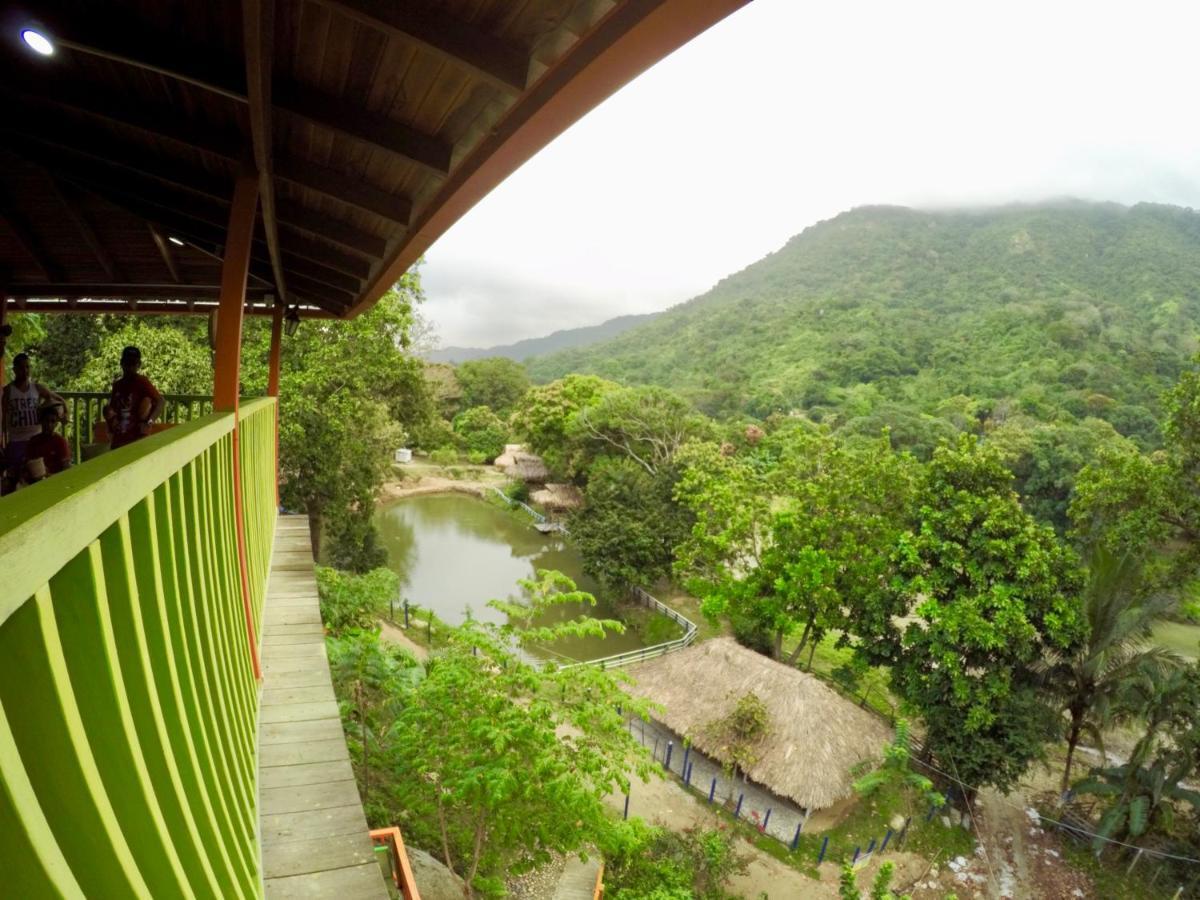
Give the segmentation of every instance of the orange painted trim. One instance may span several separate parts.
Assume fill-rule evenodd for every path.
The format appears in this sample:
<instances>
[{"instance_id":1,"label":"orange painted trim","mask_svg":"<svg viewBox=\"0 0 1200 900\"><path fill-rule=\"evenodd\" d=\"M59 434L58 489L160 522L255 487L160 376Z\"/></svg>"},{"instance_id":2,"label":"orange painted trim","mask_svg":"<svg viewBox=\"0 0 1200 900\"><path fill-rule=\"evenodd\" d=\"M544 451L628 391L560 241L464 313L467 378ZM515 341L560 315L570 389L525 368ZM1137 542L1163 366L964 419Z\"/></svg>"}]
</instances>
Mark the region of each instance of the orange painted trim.
<instances>
[{"instance_id":1,"label":"orange painted trim","mask_svg":"<svg viewBox=\"0 0 1200 900\"><path fill-rule=\"evenodd\" d=\"M554 64L514 104L492 130L446 180L400 246L345 317L352 318L374 305L446 230L517 169L580 118L647 69L751 0L627 0L618 4Z\"/></svg>"},{"instance_id":2,"label":"orange painted trim","mask_svg":"<svg viewBox=\"0 0 1200 900\"><path fill-rule=\"evenodd\" d=\"M370 830L369 835L374 843L389 846L392 852L394 881L404 900L420 900L420 895L409 862L401 833L398 827L392 827Z\"/></svg>"},{"instance_id":3,"label":"orange painted trim","mask_svg":"<svg viewBox=\"0 0 1200 900\"><path fill-rule=\"evenodd\" d=\"M251 599L244 519L244 496L241 475L239 444L240 427L236 422L240 385L240 364L242 329L251 247L258 206L258 179L255 173L243 173L235 182L221 274L221 290L217 316L217 337L214 358L214 411L235 413L235 425L231 434L234 512L239 575L251 662L255 679L261 681L262 674Z\"/></svg>"},{"instance_id":4,"label":"orange painted trim","mask_svg":"<svg viewBox=\"0 0 1200 900\"><path fill-rule=\"evenodd\" d=\"M6 369L6 340L0 337L0 390L5 386L7 374ZM5 291L0 290L0 325L6 324L8 296Z\"/></svg>"},{"instance_id":5,"label":"orange painted trim","mask_svg":"<svg viewBox=\"0 0 1200 900\"><path fill-rule=\"evenodd\" d=\"M603 880L604 870L604 862L601 860L594 888L593 900L602 900L605 888Z\"/></svg>"}]
</instances>

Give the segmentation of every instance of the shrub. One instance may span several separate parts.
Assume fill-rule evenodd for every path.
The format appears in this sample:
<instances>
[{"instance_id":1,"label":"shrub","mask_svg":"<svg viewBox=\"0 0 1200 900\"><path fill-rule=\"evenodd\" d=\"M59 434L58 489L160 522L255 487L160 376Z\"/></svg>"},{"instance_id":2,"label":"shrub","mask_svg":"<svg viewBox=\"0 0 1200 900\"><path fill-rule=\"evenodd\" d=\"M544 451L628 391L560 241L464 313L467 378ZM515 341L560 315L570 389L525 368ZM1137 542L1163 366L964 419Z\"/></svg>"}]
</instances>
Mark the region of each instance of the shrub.
<instances>
[{"instance_id":1,"label":"shrub","mask_svg":"<svg viewBox=\"0 0 1200 900\"><path fill-rule=\"evenodd\" d=\"M387 568L377 568L363 575L358 575L321 566L315 570L322 618L329 633L338 635L351 628L374 628L377 619L388 607L389 601L398 595L399 575Z\"/></svg>"},{"instance_id":2,"label":"shrub","mask_svg":"<svg viewBox=\"0 0 1200 900\"><path fill-rule=\"evenodd\" d=\"M457 463L459 459L459 455L456 450L449 448L440 448L432 451L429 455L430 461L436 465L447 466L453 465Z\"/></svg>"},{"instance_id":3,"label":"shrub","mask_svg":"<svg viewBox=\"0 0 1200 900\"><path fill-rule=\"evenodd\" d=\"M485 453L475 450L477 451L471 451L467 454L467 458L470 463L474 465L482 465L488 461L487 455Z\"/></svg>"},{"instance_id":4,"label":"shrub","mask_svg":"<svg viewBox=\"0 0 1200 900\"><path fill-rule=\"evenodd\" d=\"M484 461L491 461L502 453L509 434L508 426L489 407L477 406L466 410L455 417L453 424L454 431L468 452L482 454Z\"/></svg>"},{"instance_id":5,"label":"shrub","mask_svg":"<svg viewBox=\"0 0 1200 900\"><path fill-rule=\"evenodd\" d=\"M601 849L606 858L606 896L614 900L688 900L723 900L731 896L721 886L731 876L745 871L748 858L736 855L733 836L719 830L687 829L678 834L636 819L615 823L601 841Z\"/></svg>"}]
</instances>

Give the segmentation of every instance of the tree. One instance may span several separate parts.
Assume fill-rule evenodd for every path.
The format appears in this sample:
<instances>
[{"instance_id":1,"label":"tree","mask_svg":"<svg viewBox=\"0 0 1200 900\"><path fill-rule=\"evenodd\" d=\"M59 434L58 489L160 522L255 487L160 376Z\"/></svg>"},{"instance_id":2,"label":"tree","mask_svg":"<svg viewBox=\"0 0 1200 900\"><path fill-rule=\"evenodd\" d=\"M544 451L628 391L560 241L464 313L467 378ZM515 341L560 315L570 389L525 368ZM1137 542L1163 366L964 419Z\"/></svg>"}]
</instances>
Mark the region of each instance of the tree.
<instances>
[{"instance_id":1,"label":"tree","mask_svg":"<svg viewBox=\"0 0 1200 900\"><path fill-rule=\"evenodd\" d=\"M865 797L869 797L886 787L902 787L917 792L927 806L942 807L946 797L934 790L932 780L911 768L911 735L908 721L902 718L896 721L894 740L885 750L883 763L879 768L856 781L853 786L856 792Z\"/></svg>"},{"instance_id":2,"label":"tree","mask_svg":"<svg viewBox=\"0 0 1200 900\"><path fill-rule=\"evenodd\" d=\"M370 310L351 320L308 320L283 344L281 357L280 434L281 500L286 507L306 511L312 523L314 550L319 557L324 526L332 536L360 545L370 530L376 491L391 472L393 451L404 443L404 426L395 418L406 405L396 398L406 396L423 377L423 366L405 350L413 305L421 299L419 274L412 270ZM264 327L248 331L243 353L244 383L248 393L265 390L269 334ZM369 567L377 561L379 554L361 554L352 549L339 555Z\"/></svg>"},{"instance_id":3,"label":"tree","mask_svg":"<svg viewBox=\"0 0 1200 900\"><path fill-rule=\"evenodd\" d=\"M679 457L684 472L675 493L696 518L690 537L677 549L677 570L703 600L706 616L727 616L770 635L773 657L783 659L783 641L796 634L800 636L787 661L795 662L807 648L810 654L831 629L857 630L886 617L877 599L888 574L890 550L911 517L916 465L910 456L892 451L886 437L849 449L827 434L789 425L777 430L756 446L731 454L712 444L692 444Z\"/></svg>"},{"instance_id":4,"label":"tree","mask_svg":"<svg viewBox=\"0 0 1200 900\"><path fill-rule=\"evenodd\" d=\"M96 352L87 360L74 383L70 386L72 390L107 392L121 372L119 361L124 346L133 345L142 349L143 372L163 394L192 394L211 395L213 381L212 356L205 337L193 326L189 329L150 325L136 318L101 336Z\"/></svg>"},{"instance_id":5,"label":"tree","mask_svg":"<svg viewBox=\"0 0 1200 900\"><path fill-rule=\"evenodd\" d=\"M593 455L609 453L630 459L653 477L672 464L681 447L688 441L704 438L712 431L711 423L675 394L661 388L621 388L604 393L592 404L583 406L575 415L569 425L568 432Z\"/></svg>"},{"instance_id":6,"label":"tree","mask_svg":"<svg viewBox=\"0 0 1200 900\"><path fill-rule=\"evenodd\" d=\"M582 554L585 572L612 587L621 589L640 584L649 584L670 575L674 547L687 537L691 524L690 512L674 501L672 496L677 477L674 469L666 469L652 476L631 460L624 458L601 458L590 469L583 507L572 515L570 523L572 542Z\"/></svg>"},{"instance_id":7,"label":"tree","mask_svg":"<svg viewBox=\"0 0 1200 900\"><path fill-rule=\"evenodd\" d=\"M688 828L678 832L647 824L640 819L634 818L624 822L616 822L603 834L599 843L605 858L605 896L615 900L728 900L733 896L723 888L728 879L747 870L750 857L737 854L734 836L722 830L712 829Z\"/></svg>"},{"instance_id":8,"label":"tree","mask_svg":"<svg viewBox=\"0 0 1200 900\"><path fill-rule=\"evenodd\" d=\"M1126 552L1155 561L1147 576L1148 586L1175 586L1193 570L1200 553L1200 408L1200 356L1196 357L1193 368L1185 373L1164 399L1167 416L1163 427L1164 449L1147 455L1127 446L1106 451L1080 473L1069 512L1077 535L1104 543L1117 552Z\"/></svg>"},{"instance_id":9,"label":"tree","mask_svg":"<svg viewBox=\"0 0 1200 900\"><path fill-rule=\"evenodd\" d=\"M1083 622L1075 599L1079 582L1075 559L1047 526L1037 524L1022 508L1011 486L1012 478L994 449L980 445L974 436L963 436L956 445L945 445L936 450L919 493L919 527L902 535L892 557L897 573L886 589L890 616L873 624L880 632L858 648L874 664L890 664L892 687L925 721L929 749L969 785L992 784L1006 791L1022 774L1053 731L1053 721L1040 702L1034 666L1050 652L1072 653L1083 638Z\"/></svg>"},{"instance_id":10,"label":"tree","mask_svg":"<svg viewBox=\"0 0 1200 900\"><path fill-rule=\"evenodd\" d=\"M546 385L530 389L518 404L513 420L517 431L529 445L532 451L541 456L552 470L568 477L580 474L579 444L573 426L575 418L581 410L593 404L605 394L618 389L618 385L593 376L570 375Z\"/></svg>"},{"instance_id":11,"label":"tree","mask_svg":"<svg viewBox=\"0 0 1200 900\"><path fill-rule=\"evenodd\" d=\"M474 406L456 416L453 423L453 430L460 439L464 448L470 453L479 455L488 463L504 452L504 447L509 435L508 427L488 406Z\"/></svg>"},{"instance_id":12,"label":"tree","mask_svg":"<svg viewBox=\"0 0 1200 900\"><path fill-rule=\"evenodd\" d=\"M1086 638L1070 652L1052 652L1045 673L1044 681L1068 717L1066 758L1060 790L1068 790L1075 750L1085 730L1102 750L1103 734L1130 681L1148 666L1171 667L1182 662L1169 650L1151 645L1153 626L1164 619L1178 604L1165 594L1146 596L1141 592L1141 562L1129 553L1119 556L1101 544L1093 549L1088 570L1088 581L1081 598Z\"/></svg>"},{"instance_id":13,"label":"tree","mask_svg":"<svg viewBox=\"0 0 1200 900\"><path fill-rule=\"evenodd\" d=\"M602 798L614 790L628 791L631 771L646 779L651 771L647 754L625 728L626 715L648 715L648 705L627 695L616 674L591 667L565 669L535 667L517 652L517 642L544 643L566 633L604 633L605 624L588 618L543 628L520 629L550 607L565 603L594 600L559 573L543 572L537 581L523 584L529 596L524 604L493 601L493 606L509 616L511 624L502 627L471 620L452 633L447 648L430 661L426 678L419 684L393 726L395 782L393 801L414 841L437 847L448 868L462 874L470 896L502 894L504 875L526 871L549 860L551 852L572 853L609 826Z\"/></svg>"},{"instance_id":14,"label":"tree","mask_svg":"<svg viewBox=\"0 0 1200 900\"><path fill-rule=\"evenodd\" d=\"M463 362L455 368L455 372L462 391L461 402L464 409L484 405L500 416L506 417L523 397L530 386L530 379L524 367L516 361L501 356Z\"/></svg>"}]
</instances>

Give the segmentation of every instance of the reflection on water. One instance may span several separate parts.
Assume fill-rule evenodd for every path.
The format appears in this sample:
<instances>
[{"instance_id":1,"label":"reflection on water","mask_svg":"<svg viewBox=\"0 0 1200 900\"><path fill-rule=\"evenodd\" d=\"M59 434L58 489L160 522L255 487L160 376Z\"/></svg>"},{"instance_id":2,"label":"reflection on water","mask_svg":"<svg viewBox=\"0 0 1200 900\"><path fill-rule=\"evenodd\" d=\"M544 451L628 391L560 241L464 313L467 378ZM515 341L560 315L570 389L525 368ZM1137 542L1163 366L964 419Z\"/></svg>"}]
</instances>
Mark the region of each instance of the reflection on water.
<instances>
[{"instance_id":1,"label":"reflection on water","mask_svg":"<svg viewBox=\"0 0 1200 900\"><path fill-rule=\"evenodd\" d=\"M543 535L514 516L479 499L461 494L443 494L407 498L378 508L376 523L389 556L389 566L400 574L402 596L425 609L432 608L440 619L452 624L461 623L468 615L487 621L503 623L505 616L486 605L488 599L518 599L521 595L517 580L533 578L537 569L555 569L571 577L581 589L599 596L599 585L583 573L580 554L558 535ZM562 654L573 659L588 659L615 654L642 646L641 640L630 631L623 635L610 634L607 638L566 638L544 652L548 655ZM575 617L581 612L603 618L617 618L613 606L600 598L596 607L564 606L555 609L536 624Z\"/></svg>"}]
</instances>

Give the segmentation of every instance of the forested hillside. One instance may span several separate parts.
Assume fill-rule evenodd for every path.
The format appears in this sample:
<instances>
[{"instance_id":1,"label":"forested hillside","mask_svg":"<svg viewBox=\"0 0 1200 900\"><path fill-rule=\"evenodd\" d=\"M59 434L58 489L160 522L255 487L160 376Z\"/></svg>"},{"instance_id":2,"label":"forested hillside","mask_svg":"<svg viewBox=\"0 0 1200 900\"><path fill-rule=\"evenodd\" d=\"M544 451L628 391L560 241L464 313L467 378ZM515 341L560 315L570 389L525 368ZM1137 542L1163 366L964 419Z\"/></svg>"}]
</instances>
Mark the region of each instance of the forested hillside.
<instances>
[{"instance_id":1,"label":"forested hillside","mask_svg":"<svg viewBox=\"0 0 1200 900\"><path fill-rule=\"evenodd\" d=\"M1019 427L1019 441L1049 443L1085 462L1095 445L1120 433L1147 447L1158 443L1159 394L1177 378L1196 349L1200 316L1200 212L1160 205L1123 206L1066 201L1052 204L971 211L929 212L897 207L861 207L808 228L779 250L651 322L606 342L528 361L531 374L541 382L572 372L593 373L625 383L657 384L674 389L712 415L802 413L843 433L875 434L888 425L896 443L926 455L939 439L956 431ZM1038 431L1053 423L1053 437Z\"/></svg>"},{"instance_id":2,"label":"forested hillside","mask_svg":"<svg viewBox=\"0 0 1200 900\"><path fill-rule=\"evenodd\" d=\"M544 337L527 339L506 345L499 345L486 348L454 347L441 348L424 354L424 358L433 363L459 363L488 358L500 357L520 361L536 356L584 346L617 336L654 318L659 313L649 313L638 315L627 315L610 319L598 325L556 331Z\"/></svg>"}]
</instances>

